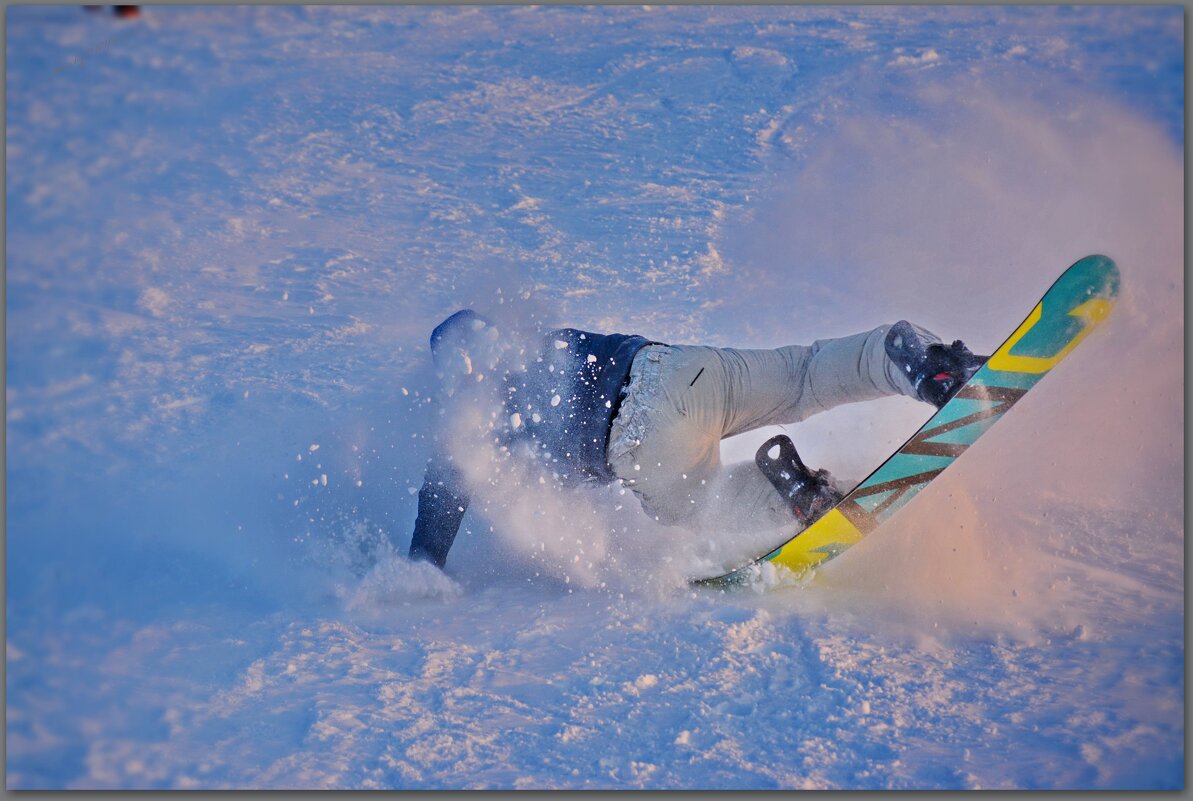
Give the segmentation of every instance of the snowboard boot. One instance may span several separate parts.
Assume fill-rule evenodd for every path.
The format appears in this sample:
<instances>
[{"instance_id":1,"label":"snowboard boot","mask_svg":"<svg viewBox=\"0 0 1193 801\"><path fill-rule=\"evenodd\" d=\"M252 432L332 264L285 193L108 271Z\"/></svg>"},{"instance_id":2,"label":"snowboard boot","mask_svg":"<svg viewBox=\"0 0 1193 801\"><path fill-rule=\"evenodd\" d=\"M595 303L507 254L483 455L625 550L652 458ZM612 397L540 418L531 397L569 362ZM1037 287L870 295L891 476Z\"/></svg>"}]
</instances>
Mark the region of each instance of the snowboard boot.
<instances>
[{"instance_id":1,"label":"snowboard boot","mask_svg":"<svg viewBox=\"0 0 1193 801\"><path fill-rule=\"evenodd\" d=\"M801 460L791 439L781 434L768 439L756 452L755 461L758 467L788 502L796 519L805 527L814 522L840 502L843 496L832 483L830 474L824 470L811 471ZM776 454L773 459L770 454L773 450Z\"/></svg>"},{"instance_id":2,"label":"snowboard boot","mask_svg":"<svg viewBox=\"0 0 1193 801\"><path fill-rule=\"evenodd\" d=\"M889 330L885 340L885 349L888 357L907 377L915 389L918 398L940 408L957 393L960 389L985 362L988 357L976 356L958 339L948 346L941 343L928 343L907 321L896 322Z\"/></svg>"}]
</instances>

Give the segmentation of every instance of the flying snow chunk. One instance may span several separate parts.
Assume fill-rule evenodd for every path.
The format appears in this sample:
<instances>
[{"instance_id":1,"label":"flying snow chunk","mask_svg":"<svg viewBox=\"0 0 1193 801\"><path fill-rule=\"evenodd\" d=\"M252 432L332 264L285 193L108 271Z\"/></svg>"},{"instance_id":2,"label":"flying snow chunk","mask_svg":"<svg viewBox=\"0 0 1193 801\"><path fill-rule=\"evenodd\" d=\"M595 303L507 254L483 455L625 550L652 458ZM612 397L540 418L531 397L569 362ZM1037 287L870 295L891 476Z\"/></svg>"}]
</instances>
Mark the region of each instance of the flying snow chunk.
<instances>
[{"instance_id":1,"label":"flying snow chunk","mask_svg":"<svg viewBox=\"0 0 1193 801\"><path fill-rule=\"evenodd\" d=\"M594 363L597 361L597 357L595 355L589 354L586 359L587 363Z\"/></svg>"},{"instance_id":2,"label":"flying snow chunk","mask_svg":"<svg viewBox=\"0 0 1193 801\"><path fill-rule=\"evenodd\" d=\"M522 419L520 413L514 412L510 417L510 421L511 427L515 430L521 427L522 423Z\"/></svg>"},{"instance_id":3,"label":"flying snow chunk","mask_svg":"<svg viewBox=\"0 0 1193 801\"><path fill-rule=\"evenodd\" d=\"M321 445L317 444L312 444L308 447L309 452L313 453L319 449Z\"/></svg>"},{"instance_id":4,"label":"flying snow chunk","mask_svg":"<svg viewBox=\"0 0 1193 801\"><path fill-rule=\"evenodd\" d=\"M558 406L561 400L560 396L556 393L551 399L550 403L552 407Z\"/></svg>"},{"instance_id":5,"label":"flying snow chunk","mask_svg":"<svg viewBox=\"0 0 1193 801\"><path fill-rule=\"evenodd\" d=\"M556 349L565 349L570 345L566 341L560 340L555 340L554 344Z\"/></svg>"}]
</instances>

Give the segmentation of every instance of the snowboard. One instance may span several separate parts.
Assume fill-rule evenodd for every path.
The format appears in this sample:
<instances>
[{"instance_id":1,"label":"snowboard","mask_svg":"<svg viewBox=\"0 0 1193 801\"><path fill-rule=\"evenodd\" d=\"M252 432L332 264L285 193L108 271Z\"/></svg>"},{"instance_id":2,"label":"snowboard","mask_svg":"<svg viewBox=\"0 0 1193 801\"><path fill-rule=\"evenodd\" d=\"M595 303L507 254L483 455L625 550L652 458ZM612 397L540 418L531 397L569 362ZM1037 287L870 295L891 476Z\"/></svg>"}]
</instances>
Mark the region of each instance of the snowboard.
<instances>
[{"instance_id":1,"label":"snowboard","mask_svg":"<svg viewBox=\"0 0 1193 801\"><path fill-rule=\"evenodd\" d=\"M903 445L829 511L775 549L728 573L691 581L696 585L724 587L749 583L760 574L762 565L768 562L799 575L842 553L896 513L960 456L1109 315L1117 298L1120 282L1117 265L1106 256L1091 255L1073 264L1057 279L1025 319L968 382Z\"/></svg>"}]
</instances>

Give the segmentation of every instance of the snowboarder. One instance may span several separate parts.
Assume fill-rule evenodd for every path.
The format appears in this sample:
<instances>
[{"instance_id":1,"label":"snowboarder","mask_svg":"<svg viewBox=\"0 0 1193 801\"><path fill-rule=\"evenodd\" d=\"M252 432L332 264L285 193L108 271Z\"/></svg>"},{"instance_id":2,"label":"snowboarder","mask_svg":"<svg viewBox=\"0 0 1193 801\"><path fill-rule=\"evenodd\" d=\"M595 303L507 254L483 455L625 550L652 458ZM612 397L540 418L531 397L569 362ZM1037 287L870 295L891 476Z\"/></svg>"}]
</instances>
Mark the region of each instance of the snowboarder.
<instances>
[{"instance_id":1,"label":"snowboarder","mask_svg":"<svg viewBox=\"0 0 1193 801\"><path fill-rule=\"evenodd\" d=\"M958 341L946 346L929 331L904 321L845 337L771 349L742 349L662 344L637 335L601 334L563 327L519 343L472 310L456 311L433 330L429 344L446 396L476 401L474 443L482 433L507 457L534 460L562 486L619 481L634 492L645 511L663 524L729 531L807 526L842 498L827 471L807 469L787 436L775 436L759 447L754 463L722 466L718 447L722 439L763 426L794 423L838 405L901 394L941 407L984 362ZM471 498L467 479L443 446L429 461L418 499L418 510L409 556L443 567Z\"/></svg>"}]
</instances>

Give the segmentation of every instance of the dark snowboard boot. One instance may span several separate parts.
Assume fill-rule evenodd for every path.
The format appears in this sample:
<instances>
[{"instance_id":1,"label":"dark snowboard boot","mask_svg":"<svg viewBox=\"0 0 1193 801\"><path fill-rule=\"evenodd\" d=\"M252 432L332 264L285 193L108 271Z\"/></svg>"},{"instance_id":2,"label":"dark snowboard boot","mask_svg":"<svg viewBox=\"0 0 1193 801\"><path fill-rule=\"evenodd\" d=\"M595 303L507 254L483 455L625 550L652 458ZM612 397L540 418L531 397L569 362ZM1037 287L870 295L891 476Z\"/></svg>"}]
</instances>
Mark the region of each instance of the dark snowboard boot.
<instances>
[{"instance_id":1,"label":"dark snowboard boot","mask_svg":"<svg viewBox=\"0 0 1193 801\"><path fill-rule=\"evenodd\" d=\"M914 387L919 398L939 408L952 398L969 379L985 362L988 357L976 356L958 339L948 346L941 343L927 343L906 320L893 324L885 338L885 349L888 357L908 378Z\"/></svg>"},{"instance_id":2,"label":"dark snowboard boot","mask_svg":"<svg viewBox=\"0 0 1193 801\"><path fill-rule=\"evenodd\" d=\"M801 460L791 439L781 434L768 439L756 452L755 461L759 468L788 502L796 519L806 527L832 509L844 497L833 485L829 472L822 470L811 471ZM771 456L773 450L776 456Z\"/></svg>"}]
</instances>

